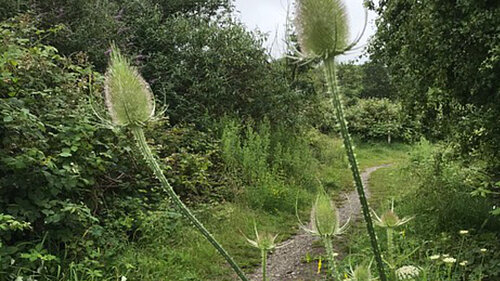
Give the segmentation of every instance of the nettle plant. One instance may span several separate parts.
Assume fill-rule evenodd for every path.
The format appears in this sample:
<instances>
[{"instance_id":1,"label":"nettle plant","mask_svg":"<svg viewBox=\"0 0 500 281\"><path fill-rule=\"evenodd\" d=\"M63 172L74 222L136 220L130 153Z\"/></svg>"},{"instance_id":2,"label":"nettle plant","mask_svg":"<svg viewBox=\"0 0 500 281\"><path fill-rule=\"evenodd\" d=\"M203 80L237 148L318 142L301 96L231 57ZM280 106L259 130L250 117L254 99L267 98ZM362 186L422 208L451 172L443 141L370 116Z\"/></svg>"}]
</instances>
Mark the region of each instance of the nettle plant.
<instances>
[{"instance_id":1,"label":"nettle plant","mask_svg":"<svg viewBox=\"0 0 500 281\"><path fill-rule=\"evenodd\" d=\"M165 176L155 156L148 145L143 129L146 124L155 120L155 103L153 94L149 86L139 73L121 53L115 46L111 46L111 57L105 80L105 102L111 121L107 121L105 117L100 119L112 126L130 130L134 137L135 142L150 168L172 201L179 210L195 227L216 249L226 260L242 281L248 281L247 277L229 254L181 200L174 190Z\"/></svg>"},{"instance_id":2,"label":"nettle plant","mask_svg":"<svg viewBox=\"0 0 500 281\"><path fill-rule=\"evenodd\" d=\"M358 194L371 243L372 248L381 281L387 281L384 269L384 266L374 229L368 204L354 151L353 144L348 128L345 116L336 76L336 60L339 55L345 54L355 49L366 27L366 14L365 17L365 27L359 36L352 42L349 41L349 29L346 8L344 2L340 0L298 0L295 23L301 52L297 50L298 58L306 63L311 63L319 60L322 64L329 94L331 98L346 151Z\"/></svg>"}]
</instances>

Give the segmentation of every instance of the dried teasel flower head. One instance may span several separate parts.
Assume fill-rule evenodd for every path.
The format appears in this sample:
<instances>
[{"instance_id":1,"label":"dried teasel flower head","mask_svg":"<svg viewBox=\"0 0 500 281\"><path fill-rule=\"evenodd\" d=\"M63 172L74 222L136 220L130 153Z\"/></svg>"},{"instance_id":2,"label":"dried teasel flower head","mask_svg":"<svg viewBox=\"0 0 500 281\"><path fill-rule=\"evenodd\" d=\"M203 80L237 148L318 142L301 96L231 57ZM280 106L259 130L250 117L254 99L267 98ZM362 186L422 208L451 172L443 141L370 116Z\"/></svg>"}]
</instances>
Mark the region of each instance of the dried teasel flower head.
<instances>
[{"instance_id":1,"label":"dried teasel flower head","mask_svg":"<svg viewBox=\"0 0 500 281\"><path fill-rule=\"evenodd\" d=\"M348 41L349 35L348 20L345 5L342 0L298 0L297 5L295 24L297 28L299 43L306 56L311 57L326 57L342 53L349 45Z\"/></svg>"},{"instance_id":2,"label":"dried teasel flower head","mask_svg":"<svg viewBox=\"0 0 500 281\"><path fill-rule=\"evenodd\" d=\"M135 67L131 66L130 62L123 56L117 47L111 46L110 62L105 77L105 103L114 125L125 126L141 126L154 116L154 99L153 94L148 84L141 76Z\"/></svg>"}]
</instances>

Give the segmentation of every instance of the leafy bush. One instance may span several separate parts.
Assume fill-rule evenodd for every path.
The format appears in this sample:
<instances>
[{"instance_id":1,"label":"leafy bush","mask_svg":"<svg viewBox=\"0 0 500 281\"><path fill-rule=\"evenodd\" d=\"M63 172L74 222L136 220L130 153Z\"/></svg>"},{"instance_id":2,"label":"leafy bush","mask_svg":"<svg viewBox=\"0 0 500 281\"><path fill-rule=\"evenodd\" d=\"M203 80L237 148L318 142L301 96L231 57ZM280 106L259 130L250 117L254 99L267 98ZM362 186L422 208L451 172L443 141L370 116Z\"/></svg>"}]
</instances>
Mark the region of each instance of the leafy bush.
<instances>
[{"instance_id":1,"label":"leafy bush","mask_svg":"<svg viewBox=\"0 0 500 281\"><path fill-rule=\"evenodd\" d=\"M295 197L299 187L314 190L317 184L314 178L314 171L317 160L313 157L306 139L292 135L289 131L281 127L271 129L270 123L265 121L256 126L250 124L244 127L231 120L224 120L221 143L222 155L230 176L236 181L235 185L243 184L247 186L242 195L251 206L274 212L279 210L293 212L295 204Z\"/></svg>"},{"instance_id":2,"label":"leafy bush","mask_svg":"<svg viewBox=\"0 0 500 281\"><path fill-rule=\"evenodd\" d=\"M132 152L136 148L130 146L126 136L120 137L95 122L95 117L87 99L91 85L94 92L100 92L102 77L87 65L83 55L77 63L61 56L54 47L41 44L40 39L54 32L36 29L29 14L0 24L0 31L0 106L0 186L0 208L2 212L1 249L0 273L11 278L18 276L50 276L58 274L67 277L71 274L83 278L104 275L105 260L112 260L126 241L141 239L147 214L165 205L165 193L142 167ZM197 198L203 194L205 200L217 200L222 194L217 187L222 186L220 174L214 172L213 162L217 162L217 146L206 133L201 133L188 126L169 128L168 122L162 121L152 132L155 148L175 188L184 197ZM59 266L63 270L57 273Z\"/></svg>"},{"instance_id":3,"label":"leafy bush","mask_svg":"<svg viewBox=\"0 0 500 281\"><path fill-rule=\"evenodd\" d=\"M478 179L477 175L480 173L477 166L465 166L459 161L453 158L452 150L448 149L444 146L434 145L424 140L415 148L410 157L411 163L407 169L412 177L417 177L420 183L416 190L407 197L412 198L417 196L420 200L410 200L411 204L407 204L408 208L408 213L419 214L416 219L417 225L421 228L419 233L437 234L443 231L449 231L453 232L463 229L490 230L498 229L500 225L498 218L491 217L491 212L495 203L491 199L473 195L480 188L492 181L484 178Z\"/></svg>"},{"instance_id":4,"label":"leafy bush","mask_svg":"<svg viewBox=\"0 0 500 281\"><path fill-rule=\"evenodd\" d=\"M381 140L386 139L389 143L392 140L409 140L411 132L409 126L405 124L400 105L387 99L359 99L356 104L351 106L346 109L346 117L349 123L349 128L352 133L364 140Z\"/></svg>"}]
</instances>

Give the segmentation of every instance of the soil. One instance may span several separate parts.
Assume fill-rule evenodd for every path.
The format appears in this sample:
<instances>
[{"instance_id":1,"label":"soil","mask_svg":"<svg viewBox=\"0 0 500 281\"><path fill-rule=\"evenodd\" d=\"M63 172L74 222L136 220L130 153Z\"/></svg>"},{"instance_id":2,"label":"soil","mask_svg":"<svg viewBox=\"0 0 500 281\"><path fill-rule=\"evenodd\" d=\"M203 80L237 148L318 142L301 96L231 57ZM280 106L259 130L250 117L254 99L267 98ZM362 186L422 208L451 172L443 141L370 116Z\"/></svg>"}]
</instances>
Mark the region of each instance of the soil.
<instances>
[{"instance_id":1,"label":"soil","mask_svg":"<svg viewBox=\"0 0 500 281\"><path fill-rule=\"evenodd\" d=\"M277 249L268 257L268 279L274 281L314 281L324 279L324 274L317 274L317 261L307 261L307 256L311 257L315 257L323 252L322 247L317 238L307 234L303 229L282 244L286 246ZM356 189L345 194L340 198L344 198L339 204L339 213L341 224L342 225L346 222L348 218L351 218L351 222L355 221L361 217L361 207ZM361 175L365 189L366 198L370 198L370 194L368 181L371 173L381 168L390 166L390 164L367 168ZM261 268L257 268L253 274L249 275L250 280L255 281L262 281ZM342 258L342 252L338 258Z\"/></svg>"}]
</instances>

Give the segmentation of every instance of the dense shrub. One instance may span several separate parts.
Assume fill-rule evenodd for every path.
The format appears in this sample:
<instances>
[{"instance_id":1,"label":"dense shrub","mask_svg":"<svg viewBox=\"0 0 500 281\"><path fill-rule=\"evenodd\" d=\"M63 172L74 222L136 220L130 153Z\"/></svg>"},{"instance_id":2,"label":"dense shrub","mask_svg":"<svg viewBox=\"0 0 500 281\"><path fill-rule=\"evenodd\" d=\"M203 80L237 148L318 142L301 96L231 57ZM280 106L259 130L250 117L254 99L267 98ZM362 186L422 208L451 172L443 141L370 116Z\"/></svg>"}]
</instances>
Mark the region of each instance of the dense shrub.
<instances>
[{"instance_id":1,"label":"dense shrub","mask_svg":"<svg viewBox=\"0 0 500 281\"><path fill-rule=\"evenodd\" d=\"M349 123L349 128L352 133L364 140L387 140L389 143L392 140L408 140L411 135L410 127L404 122L404 117L402 113L400 104L391 101L387 99L359 99L356 104L346 108L346 117Z\"/></svg>"},{"instance_id":2,"label":"dense shrub","mask_svg":"<svg viewBox=\"0 0 500 281\"><path fill-rule=\"evenodd\" d=\"M103 275L103 260L111 259L125 241L142 238L140 228L149 209L156 210L165 205L165 195L147 170L141 167L143 160L135 156L135 147L130 145L127 136L116 134L98 123L88 102L90 87L97 96L101 91L101 76L86 65L84 55L76 62L60 56L54 47L41 44L39 39L51 33L34 27L30 16L23 16L0 25L0 137L1 141L0 152L0 208L2 212L1 230L0 271L3 276L55 276L58 266L64 268L59 274L75 274L81 278ZM194 200L203 194L203 200L218 199L218 187L222 186L220 174L214 172L213 162L217 162L216 144L205 134L194 130L188 126L170 128L167 121L160 121L150 133L154 140L153 144L174 187L183 196Z\"/></svg>"},{"instance_id":3,"label":"dense shrub","mask_svg":"<svg viewBox=\"0 0 500 281\"><path fill-rule=\"evenodd\" d=\"M418 198L418 200L409 200L407 205L409 208L408 213L418 214L416 220L416 224L420 229L419 233L426 233L431 236L444 231L455 232L462 229L474 229L478 231L495 231L500 229L500 222L497 217L493 217L491 212L495 203L489 198L478 196L481 190L488 190L487 183L492 184L492 179L482 172L482 168L480 162L473 165L465 165L455 157L451 150L443 145L433 145L423 139L415 148L410 157L411 163L408 169L409 175L418 179L419 185L414 193L409 194L408 198Z\"/></svg>"},{"instance_id":4,"label":"dense shrub","mask_svg":"<svg viewBox=\"0 0 500 281\"><path fill-rule=\"evenodd\" d=\"M387 66L391 78L403 103L405 113L422 124L421 130L428 139L446 139L460 146L459 153L466 159L485 160L488 172L498 177L500 169L500 126L498 126L500 87L498 76L500 69L500 38L497 33L500 22L500 2L488 0L472 0L456 1L432 0L423 5L417 1L396 0L379 2L375 8L379 16L377 23L377 32L372 41L371 58Z\"/></svg>"},{"instance_id":5,"label":"dense shrub","mask_svg":"<svg viewBox=\"0 0 500 281\"><path fill-rule=\"evenodd\" d=\"M308 143L307 138L294 135L283 127L271 128L270 123L265 121L257 125L252 124L242 126L231 120L224 120L221 144L223 159L229 175L234 180L236 185L245 185L247 190L239 191L249 204L253 207L261 208L267 211L284 211L293 212L295 204L295 197L300 188L306 187L313 191L317 185L314 176L315 166L317 161L313 156Z\"/></svg>"}]
</instances>

